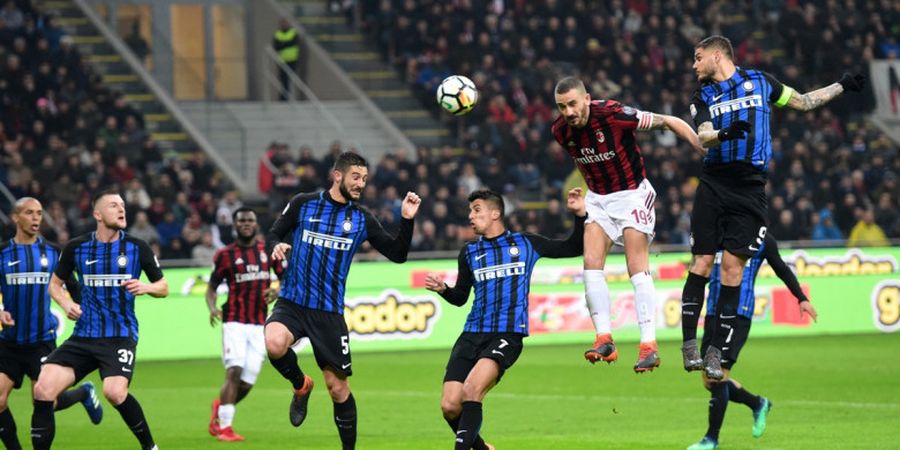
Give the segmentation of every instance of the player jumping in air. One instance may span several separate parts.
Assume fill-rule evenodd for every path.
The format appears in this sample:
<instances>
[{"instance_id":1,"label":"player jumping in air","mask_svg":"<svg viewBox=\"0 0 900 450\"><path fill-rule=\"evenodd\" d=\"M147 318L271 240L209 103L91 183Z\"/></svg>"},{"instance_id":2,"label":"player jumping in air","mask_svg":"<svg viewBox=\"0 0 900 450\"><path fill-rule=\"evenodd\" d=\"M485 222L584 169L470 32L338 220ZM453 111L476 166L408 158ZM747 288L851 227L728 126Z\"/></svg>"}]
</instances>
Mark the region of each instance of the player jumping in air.
<instances>
[{"instance_id":1,"label":"player jumping in air","mask_svg":"<svg viewBox=\"0 0 900 450\"><path fill-rule=\"evenodd\" d=\"M576 214L574 230L567 240L554 240L539 235L507 231L504 224L504 202L500 194L487 190L475 191L469 195L469 222L479 238L466 244L460 252L458 260L458 277L454 287L448 287L441 277L431 274L426 277L425 287L439 294L450 303L462 307L468 300L470 292L474 287L475 297L463 331L453 347L445 372L441 406L445 419L455 434L455 449L460 450L493 448L479 436L483 418L482 403L486 395L500 380L505 372L515 363L523 348L523 340L528 334L528 299L532 270L540 257L556 258L573 257L582 254L583 225L585 220L585 204L579 187L568 193L568 209Z\"/></svg>"},{"instance_id":2,"label":"player jumping in air","mask_svg":"<svg viewBox=\"0 0 900 450\"><path fill-rule=\"evenodd\" d=\"M586 298L596 333L595 343L583 356L592 363L599 361L614 362L619 356L612 337L610 314L611 302L604 270L607 255L613 244L624 246L628 271L634 290L635 307L640 331L639 355L634 368L635 372L651 371L660 364L655 335L656 302L654 285L649 270L649 246L654 234L656 192L646 176L643 159L635 137L635 130L669 129L701 152L698 137L687 123L676 117L638 110L613 100L592 101L582 81L573 77L566 77L558 82L555 89L556 104L561 114L552 125L552 132L555 139L574 159L589 188L585 201L588 213L584 239L584 278Z\"/></svg>"},{"instance_id":3,"label":"player jumping in air","mask_svg":"<svg viewBox=\"0 0 900 450\"><path fill-rule=\"evenodd\" d=\"M798 300L801 315L805 313L816 321L817 312L803 292L795 275L783 260L778 250L777 243L772 234L767 234L759 248L749 259L749 263L744 269L737 312L732 332L726 339L722 351L723 381L717 381L709 378L702 372L704 387L711 392L708 417L709 425L705 436L697 443L689 447L689 450L704 450L717 448L719 434L724 418L728 402L732 401L746 405L751 409L754 420L752 435L758 438L765 432L767 416L773 404L769 399L751 394L738 382L730 377L730 370L736 362L739 354L748 339L755 308L755 281L763 262L767 262L776 274ZM715 333L716 317L714 313L721 294L721 262L722 252L718 252L710 278L710 291L708 295L702 349L708 348Z\"/></svg>"},{"instance_id":4,"label":"player jumping in air","mask_svg":"<svg viewBox=\"0 0 900 450\"><path fill-rule=\"evenodd\" d=\"M291 345L303 337L308 337L334 405L334 418L344 450L355 448L357 416L355 400L349 388L348 378L352 373L348 330L344 315L344 296L347 274L354 255L364 241L368 240L373 247L392 261L400 263L406 260L412 236L413 222L421 201L415 193L408 192L402 203L400 229L396 237L390 236L373 215L357 203L367 183L368 163L362 156L347 152L338 156L331 173L333 181L330 190L294 196L269 231L266 243L273 245L272 258L277 261L287 259L288 264L277 302L265 326L265 344L271 364L293 385L293 398L290 405L289 418L293 426L300 426L306 417L308 400L313 386L312 378L302 373Z\"/></svg>"},{"instance_id":5,"label":"player jumping in air","mask_svg":"<svg viewBox=\"0 0 900 450\"><path fill-rule=\"evenodd\" d=\"M861 91L865 81L864 76L845 74L838 82L803 95L763 72L735 66L731 41L721 36L710 36L696 45L694 69L702 86L694 94L690 108L703 147L708 148L694 202L691 220L691 247L693 258L682 296L683 361L686 371L705 369L707 377L720 381L724 375L721 364L723 346L736 321L742 276L747 259L758 251L766 236L767 204L765 190L768 164L772 154L770 124L770 104L806 111L819 107L845 91ZM706 284L709 280L715 253L724 248L721 265L721 289L716 312L716 325L707 350L702 358L697 346L696 332Z\"/></svg>"}]
</instances>

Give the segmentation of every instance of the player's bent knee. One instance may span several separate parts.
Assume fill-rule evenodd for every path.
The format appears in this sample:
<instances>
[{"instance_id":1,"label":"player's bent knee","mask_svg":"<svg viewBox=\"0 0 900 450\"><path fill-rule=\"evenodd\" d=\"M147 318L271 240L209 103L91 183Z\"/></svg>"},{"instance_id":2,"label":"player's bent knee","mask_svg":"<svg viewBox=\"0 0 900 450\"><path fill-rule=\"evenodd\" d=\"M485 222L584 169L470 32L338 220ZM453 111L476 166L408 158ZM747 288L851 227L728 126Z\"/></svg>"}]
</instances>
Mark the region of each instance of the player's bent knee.
<instances>
[{"instance_id":1,"label":"player's bent knee","mask_svg":"<svg viewBox=\"0 0 900 450\"><path fill-rule=\"evenodd\" d=\"M448 399L444 398L441 402L441 409L444 417L449 419L453 419L457 417L461 414L461 403Z\"/></svg>"},{"instance_id":2,"label":"player's bent knee","mask_svg":"<svg viewBox=\"0 0 900 450\"><path fill-rule=\"evenodd\" d=\"M691 264L690 271L691 272L704 277L708 278L711 272L712 267L714 260L714 255L695 255Z\"/></svg>"},{"instance_id":3,"label":"player's bent knee","mask_svg":"<svg viewBox=\"0 0 900 450\"><path fill-rule=\"evenodd\" d=\"M487 386L481 383L473 382L466 382L463 387L463 400L468 401L481 401L483 398L487 390Z\"/></svg>"},{"instance_id":4,"label":"player's bent knee","mask_svg":"<svg viewBox=\"0 0 900 450\"><path fill-rule=\"evenodd\" d=\"M271 323L266 325L265 330L265 344L267 353L270 358L279 358L285 355L289 348L290 347L292 338L290 333L285 326L279 323Z\"/></svg>"},{"instance_id":5,"label":"player's bent knee","mask_svg":"<svg viewBox=\"0 0 900 450\"><path fill-rule=\"evenodd\" d=\"M349 384L345 381L337 378L327 382L327 388L330 395L333 401L340 403L346 400L350 393Z\"/></svg>"},{"instance_id":6,"label":"player's bent knee","mask_svg":"<svg viewBox=\"0 0 900 450\"><path fill-rule=\"evenodd\" d=\"M127 387L116 385L104 385L103 390L103 395L112 405L116 406L122 404L128 396L128 391Z\"/></svg>"}]
</instances>

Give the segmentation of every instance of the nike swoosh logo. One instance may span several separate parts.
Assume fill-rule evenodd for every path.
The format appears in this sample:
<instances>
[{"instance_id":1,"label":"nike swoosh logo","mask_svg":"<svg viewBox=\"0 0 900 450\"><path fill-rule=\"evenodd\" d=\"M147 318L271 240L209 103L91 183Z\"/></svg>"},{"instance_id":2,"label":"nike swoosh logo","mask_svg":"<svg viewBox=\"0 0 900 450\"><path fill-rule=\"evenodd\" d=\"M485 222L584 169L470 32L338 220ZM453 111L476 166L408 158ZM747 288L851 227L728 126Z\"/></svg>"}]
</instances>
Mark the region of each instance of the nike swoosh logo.
<instances>
[{"instance_id":1,"label":"nike swoosh logo","mask_svg":"<svg viewBox=\"0 0 900 450\"><path fill-rule=\"evenodd\" d=\"M725 95L728 93L724 93L717 96L714 96L712 99L714 102L717 101Z\"/></svg>"},{"instance_id":2,"label":"nike swoosh logo","mask_svg":"<svg viewBox=\"0 0 900 450\"><path fill-rule=\"evenodd\" d=\"M351 366L352 363L348 363L346 364L342 364L342 369L346 369Z\"/></svg>"},{"instance_id":3,"label":"nike swoosh logo","mask_svg":"<svg viewBox=\"0 0 900 450\"><path fill-rule=\"evenodd\" d=\"M87 261L86 260L85 265L92 265L98 261L99 260L89 260L91 261Z\"/></svg>"},{"instance_id":4,"label":"nike swoosh logo","mask_svg":"<svg viewBox=\"0 0 900 450\"><path fill-rule=\"evenodd\" d=\"M130 372L128 373L132 372L132 370L128 368L123 366L122 369L123 372Z\"/></svg>"},{"instance_id":5,"label":"nike swoosh logo","mask_svg":"<svg viewBox=\"0 0 900 450\"><path fill-rule=\"evenodd\" d=\"M487 254L486 253L475 257L475 261L478 261L487 256Z\"/></svg>"},{"instance_id":6,"label":"nike swoosh logo","mask_svg":"<svg viewBox=\"0 0 900 450\"><path fill-rule=\"evenodd\" d=\"M20 260L16 260L18 261L14 261L8 262L8 266L14 266L20 263Z\"/></svg>"}]
</instances>

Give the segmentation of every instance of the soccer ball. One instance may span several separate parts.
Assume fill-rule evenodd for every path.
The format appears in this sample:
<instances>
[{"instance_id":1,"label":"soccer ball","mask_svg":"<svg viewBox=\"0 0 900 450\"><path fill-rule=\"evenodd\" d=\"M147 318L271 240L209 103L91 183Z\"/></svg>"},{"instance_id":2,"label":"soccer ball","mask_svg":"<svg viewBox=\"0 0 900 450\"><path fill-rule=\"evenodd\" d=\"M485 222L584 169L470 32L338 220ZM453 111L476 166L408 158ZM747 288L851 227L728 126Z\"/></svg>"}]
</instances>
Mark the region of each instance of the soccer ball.
<instances>
[{"instance_id":1,"label":"soccer ball","mask_svg":"<svg viewBox=\"0 0 900 450\"><path fill-rule=\"evenodd\" d=\"M441 107L450 113L456 115L464 115L471 111L477 102L478 94L475 85L469 78L459 75L453 75L443 80L437 90L436 95L437 100Z\"/></svg>"}]
</instances>

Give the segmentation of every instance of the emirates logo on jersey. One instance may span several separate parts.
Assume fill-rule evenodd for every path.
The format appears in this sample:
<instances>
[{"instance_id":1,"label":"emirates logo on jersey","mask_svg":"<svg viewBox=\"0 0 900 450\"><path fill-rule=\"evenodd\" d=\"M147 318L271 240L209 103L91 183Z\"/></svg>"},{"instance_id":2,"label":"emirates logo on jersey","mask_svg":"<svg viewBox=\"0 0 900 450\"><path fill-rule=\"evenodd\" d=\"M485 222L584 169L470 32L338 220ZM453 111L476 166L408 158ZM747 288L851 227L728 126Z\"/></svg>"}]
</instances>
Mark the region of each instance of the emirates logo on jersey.
<instances>
[{"instance_id":1,"label":"emirates logo on jersey","mask_svg":"<svg viewBox=\"0 0 900 450\"><path fill-rule=\"evenodd\" d=\"M600 130L596 130L595 133L598 143L604 143L605 141L605 137L604 133Z\"/></svg>"}]
</instances>

